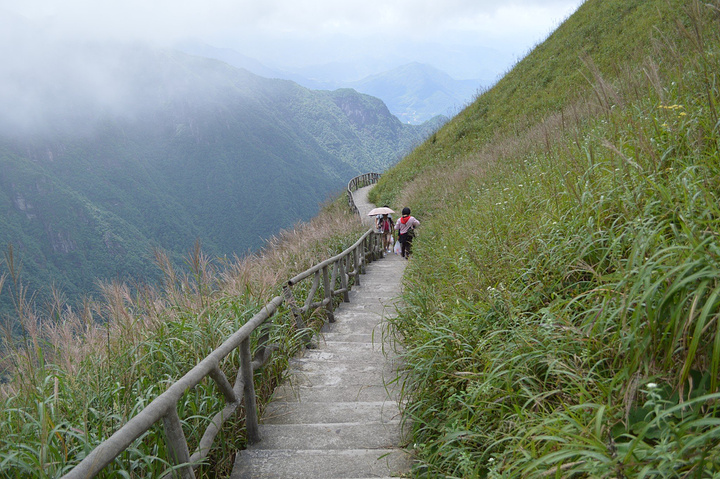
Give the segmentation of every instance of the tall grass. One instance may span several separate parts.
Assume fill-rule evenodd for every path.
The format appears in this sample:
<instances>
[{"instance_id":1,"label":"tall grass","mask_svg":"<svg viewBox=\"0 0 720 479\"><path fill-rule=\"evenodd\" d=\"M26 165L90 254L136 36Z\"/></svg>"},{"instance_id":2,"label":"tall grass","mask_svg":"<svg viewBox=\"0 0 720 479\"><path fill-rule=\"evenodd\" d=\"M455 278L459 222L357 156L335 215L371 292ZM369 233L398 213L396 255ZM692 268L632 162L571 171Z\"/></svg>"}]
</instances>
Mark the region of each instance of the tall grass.
<instances>
[{"instance_id":1,"label":"tall grass","mask_svg":"<svg viewBox=\"0 0 720 479\"><path fill-rule=\"evenodd\" d=\"M157 265L164 271L165 282L157 288L146 285L133 288L117 282L100 282L101 297L89 299L77 310L66 305L59 292L46 308L29 300L14 264L18 261L9 253L0 283L10 279L17 313L5 321L21 325L4 335L2 364L9 380L0 387L0 478L59 477L227 338L277 293L285 280L349 246L364 229L358 220L347 213L343 199L327 206L317 218L271 238L262 252L222 263L207 257L197 244L187 257L185 269L176 269L163 252L156 252ZM106 468L102 477L158 477L170 467L161 425L156 425ZM303 345L288 313L281 310L268 333L279 350L256 378L259 403L266 401L284 371L288 359ZM187 392L177 407L192 452L212 416L223 407L223 397L209 379ZM216 477L230 472L235 452L244 446L242 415L224 427L207 462L198 469L198 477ZM234 353L221 366L232 381L239 364L239 355Z\"/></svg>"},{"instance_id":2,"label":"tall grass","mask_svg":"<svg viewBox=\"0 0 720 479\"><path fill-rule=\"evenodd\" d=\"M419 460L415 473L422 477L712 477L720 475L720 206L720 2L653 2L587 1L573 17L497 85L384 178L374 194L375 201L410 204L424 223L406 279L407 309L394 321L407 347L406 418L413 423L413 447ZM578 31L595 31L588 41L568 47ZM624 47L612 35L620 24L624 29ZM524 81L535 97L519 91Z\"/></svg>"}]
</instances>

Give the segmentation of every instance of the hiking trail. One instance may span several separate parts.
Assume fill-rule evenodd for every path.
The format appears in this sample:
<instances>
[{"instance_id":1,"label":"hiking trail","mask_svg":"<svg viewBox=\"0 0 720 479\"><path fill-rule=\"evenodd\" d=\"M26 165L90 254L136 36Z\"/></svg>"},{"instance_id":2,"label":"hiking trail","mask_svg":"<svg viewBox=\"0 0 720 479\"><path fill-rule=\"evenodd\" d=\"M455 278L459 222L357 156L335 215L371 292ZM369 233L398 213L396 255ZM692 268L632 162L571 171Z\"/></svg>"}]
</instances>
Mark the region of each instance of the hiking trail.
<instances>
[{"instance_id":1,"label":"hiking trail","mask_svg":"<svg viewBox=\"0 0 720 479\"><path fill-rule=\"evenodd\" d=\"M402 275L408 261L390 252L386 257L368 264L360 285L355 285L350 292L350 302L340 304L335 311L335 323L325 323L317 340L318 349L306 349L302 355L291 360L287 379L275 391L272 402L266 408L260 424L261 441L238 454L231 479L312 478L371 478L398 476L409 472L411 458L401 447L403 440L398 402L400 386L397 376L400 365L395 343L388 330L387 320L395 316L401 290ZM375 206L367 201L368 186L354 191L353 197L363 220L370 228L375 221L366 214Z\"/></svg>"}]
</instances>

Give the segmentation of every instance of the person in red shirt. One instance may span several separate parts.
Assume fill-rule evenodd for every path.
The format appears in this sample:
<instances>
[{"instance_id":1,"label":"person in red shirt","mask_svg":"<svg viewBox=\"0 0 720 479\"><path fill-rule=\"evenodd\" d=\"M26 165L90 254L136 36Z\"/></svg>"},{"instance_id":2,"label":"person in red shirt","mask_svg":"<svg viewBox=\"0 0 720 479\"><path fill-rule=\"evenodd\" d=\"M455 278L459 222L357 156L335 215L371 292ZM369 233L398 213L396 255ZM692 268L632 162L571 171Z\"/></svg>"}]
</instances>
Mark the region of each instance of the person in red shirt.
<instances>
[{"instance_id":1,"label":"person in red shirt","mask_svg":"<svg viewBox=\"0 0 720 479\"><path fill-rule=\"evenodd\" d=\"M401 256L408 259L411 253L411 245L414 234L414 229L421 224L416 218L410 215L411 211L409 207L405 207L402 211L402 217L396 222L395 229L399 232L398 240L401 244Z\"/></svg>"},{"instance_id":2,"label":"person in red shirt","mask_svg":"<svg viewBox=\"0 0 720 479\"><path fill-rule=\"evenodd\" d=\"M392 217L387 214L383 214L377 218L377 229L382 235L384 251L388 253L391 252L394 227Z\"/></svg>"}]
</instances>

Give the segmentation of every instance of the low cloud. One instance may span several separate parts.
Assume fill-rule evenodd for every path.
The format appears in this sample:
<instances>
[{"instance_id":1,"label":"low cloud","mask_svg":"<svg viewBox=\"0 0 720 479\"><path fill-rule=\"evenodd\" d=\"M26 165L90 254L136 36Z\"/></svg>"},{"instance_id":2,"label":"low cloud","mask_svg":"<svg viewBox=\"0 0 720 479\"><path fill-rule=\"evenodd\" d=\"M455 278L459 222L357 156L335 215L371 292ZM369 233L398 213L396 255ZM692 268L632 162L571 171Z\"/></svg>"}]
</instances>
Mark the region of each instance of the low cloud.
<instances>
[{"instance_id":1,"label":"low cloud","mask_svg":"<svg viewBox=\"0 0 720 479\"><path fill-rule=\"evenodd\" d=\"M3 131L28 129L46 123L59 124L66 118L82 116L83 112L121 114L136 107L137 89L130 91L126 70L129 58L118 56L119 51L133 57L132 48L118 49L116 44L141 41L167 47L189 38L219 47L231 48L277 69L310 72L314 66L334 63L347 69L348 80L390 69L408 62L428 63L458 78L493 80L576 8L582 0L394 0L207 0L203 2L184 0L109 0L100 2L91 0L0 0L0 127Z\"/></svg>"},{"instance_id":2,"label":"low cloud","mask_svg":"<svg viewBox=\"0 0 720 479\"><path fill-rule=\"evenodd\" d=\"M364 40L375 38L444 42L472 38L476 43L517 38L526 43L545 33L575 9L583 0L510 0L503 2L492 0L313 0L210 0L203 2L184 0L132 0L99 2L91 0L3 0L0 7L18 13L43 24L43 28L54 30L68 36L173 42L188 37L241 40L247 44L253 36L263 39L290 39L295 42L304 39L331 38L334 34Z\"/></svg>"}]
</instances>

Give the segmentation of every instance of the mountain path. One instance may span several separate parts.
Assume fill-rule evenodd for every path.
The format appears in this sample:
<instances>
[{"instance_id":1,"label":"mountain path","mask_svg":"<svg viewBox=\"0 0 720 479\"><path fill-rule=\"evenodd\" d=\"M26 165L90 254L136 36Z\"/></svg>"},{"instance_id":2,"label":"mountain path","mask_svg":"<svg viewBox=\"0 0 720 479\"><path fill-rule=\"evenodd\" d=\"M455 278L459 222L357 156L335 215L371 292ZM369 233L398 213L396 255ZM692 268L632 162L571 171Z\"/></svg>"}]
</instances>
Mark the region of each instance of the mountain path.
<instances>
[{"instance_id":1,"label":"mountain path","mask_svg":"<svg viewBox=\"0 0 720 479\"><path fill-rule=\"evenodd\" d=\"M384 259L367 264L367 273L361 277L361 285L355 285L350 292L350 302L340 304L335 313L336 323L326 323L322 329L318 349L306 349L301 357L291 359L288 378L277 389L261 420L260 430L262 441L239 453L230 479L316 478L321 479L394 477L409 473L411 458L400 446L404 438L398 404L400 385L397 379L401 364L397 354L399 346L389 334L387 320L395 316L401 290L401 278L407 262L397 255L390 253ZM366 213L374 206L367 201L368 187L356 190L353 196L364 223L370 226L375 223Z\"/></svg>"}]
</instances>

